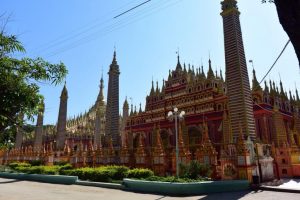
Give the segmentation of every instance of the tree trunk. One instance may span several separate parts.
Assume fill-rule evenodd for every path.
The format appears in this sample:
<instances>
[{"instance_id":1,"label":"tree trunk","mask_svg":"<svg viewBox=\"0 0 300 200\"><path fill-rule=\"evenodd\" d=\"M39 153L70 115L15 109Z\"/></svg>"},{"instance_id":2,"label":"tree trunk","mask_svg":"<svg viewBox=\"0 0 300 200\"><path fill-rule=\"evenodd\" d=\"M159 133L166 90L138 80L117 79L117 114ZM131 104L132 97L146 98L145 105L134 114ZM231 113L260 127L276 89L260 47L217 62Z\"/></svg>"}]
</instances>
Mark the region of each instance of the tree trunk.
<instances>
[{"instance_id":1,"label":"tree trunk","mask_svg":"<svg viewBox=\"0 0 300 200\"><path fill-rule=\"evenodd\" d=\"M275 4L277 9L279 20L283 28L288 35L294 47L299 63L299 69L300 67L300 0L275 0Z\"/></svg>"}]
</instances>

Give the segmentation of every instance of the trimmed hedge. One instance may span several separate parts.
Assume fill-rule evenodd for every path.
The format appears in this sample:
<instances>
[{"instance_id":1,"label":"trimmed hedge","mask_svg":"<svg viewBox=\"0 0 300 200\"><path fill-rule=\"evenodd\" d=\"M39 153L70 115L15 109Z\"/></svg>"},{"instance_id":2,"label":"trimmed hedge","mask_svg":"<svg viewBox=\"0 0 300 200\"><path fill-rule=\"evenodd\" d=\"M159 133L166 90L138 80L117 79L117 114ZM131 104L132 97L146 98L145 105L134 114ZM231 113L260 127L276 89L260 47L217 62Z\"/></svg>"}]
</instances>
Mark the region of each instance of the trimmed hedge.
<instances>
[{"instance_id":1,"label":"trimmed hedge","mask_svg":"<svg viewBox=\"0 0 300 200\"><path fill-rule=\"evenodd\" d=\"M30 162L28 163L32 165L30 166L40 166L45 164L45 162L41 160L32 160L27 162Z\"/></svg>"},{"instance_id":2,"label":"trimmed hedge","mask_svg":"<svg viewBox=\"0 0 300 200\"><path fill-rule=\"evenodd\" d=\"M23 162L12 162L14 163L10 163L8 166L12 169L16 169L18 167L31 167L31 164Z\"/></svg>"},{"instance_id":3,"label":"trimmed hedge","mask_svg":"<svg viewBox=\"0 0 300 200\"><path fill-rule=\"evenodd\" d=\"M159 176L150 176L152 177L148 177L141 180L151 181L168 182L184 183L197 182L209 181L212 179L208 178L200 178L196 179L184 178L178 178L174 176L161 177Z\"/></svg>"},{"instance_id":4,"label":"trimmed hedge","mask_svg":"<svg viewBox=\"0 0 300 200\"><path fill-rule=\"evenodd\" d=\"M74 176L78 176L79 179L84 180L88 180L98 182L109 182L120 181L126 178L130 178L143 179L148 178L154 176L153 170L139 168L131 169L125 166L114 166L116 165L108 166L103 166L95 168L89 168L89 167L73 169L72 165L68 164L64 165L44 166L32 166L27 163L12 163L9 165L14 171L30 174L41 174L56 175L58 174L63 175Z\"/></svg>"},{"instance_id":5,"label":"trimmed hedge","mask_svg":"<svg viewBox=\"0 0 300 200\"><path fill-rule=\"evenodd\" d=\"M103 167L93 168L80 168L69 170L64 170L63 173L64 175L77 176L78 176L79 179L83 180L87 180L99 182L112 182L115 180L123 180L123 178L135 178L139 179L146 178L150 177L154 175L153 171L152 171L148 169L129 169L128 167L122 166L101 166Z\"/></svg>"},{"instance_id":6,"label":"trimmed hedge","mask_svg":"<svg viewBox=\"0 0 300 200\"><path fill-rule=\"evenodd\" d=\"M104 167L90 168L79 168L70 170L66 170L63 172L65 175L78 176L79 179L84 180L88 180L100 182L110 182L113 180L121 180L126 177L127 172L130 168L123 166L102 166Z\"/></svg>"},{"instance_id":7,"label":"trimmed hedge","mask_svg":"<svg viewBox=\"0 0 300 200\"><path fill-rule=\"evenodd\" d=\"M51 166L43 166L45 165L37 166L33 165L33 167L31 164L22 162L16 162L8 164L10 165L8 166L15 171L30 174L39 174L54 175L63 174L63 171L73 169L72 165L69 164L61 166L55 166L57 165ZM35 162L37 163L32 163L35 164L39 164L39 162Z\"/></svg>"},{"instance_id":8,"label":"trimmed hedge","mask_svg":"<svg viewBox=\"0 0 300 200\"><path fill-rule=\"evenodd\" d=\"M29 167L19 166L15 168L16 171L30 174L40 174L55 175L59 174L59 167L55 166L33 166Z\"/></svg>"},{"instance_id":9,"label":"trimmed hedge","mask_svg":"<svg viewBox=\"0 0 300 200\"><path fill-rule=\"evenodd\" d=\"M147 178L153 176L154 176L154 175L153 171L152 171L148 169L143 169L138 168L130 170L127 172L127 176L125 177L130 178L135 178L140 179Z\"/></svg>"}]
</instances>

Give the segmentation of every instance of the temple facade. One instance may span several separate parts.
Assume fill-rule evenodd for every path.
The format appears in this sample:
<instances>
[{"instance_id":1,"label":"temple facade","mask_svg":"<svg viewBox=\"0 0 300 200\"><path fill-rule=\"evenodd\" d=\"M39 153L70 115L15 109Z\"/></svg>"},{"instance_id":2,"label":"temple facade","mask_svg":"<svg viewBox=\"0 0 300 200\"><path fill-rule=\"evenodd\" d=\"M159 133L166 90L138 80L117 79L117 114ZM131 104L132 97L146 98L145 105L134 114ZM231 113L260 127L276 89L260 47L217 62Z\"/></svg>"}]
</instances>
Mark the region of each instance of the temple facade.
<instances>
[{"instance_id":1,"label":"temple facade","mask_svg":"<svg viewBox=\"0 0 300 200\"><path fill-rule=\"evenodd\" d=\"M76 167L118 164L133 167L151 168L157 175L170 175L176 173L176 162L175 147L178 142L179 152L179 162L186 165L192 160L196 160L203 164L209 165L213 171L212 175L213 179L247 179L251 181L253 175L260 176L262 181L271 180L275 178L300 176L300 100L297 87L294 94L285 92L282 81L278 86L272 81L266 82L264 87L260 86L254 69L252 76L252 89L250 85L247 69L238 9L236 0L223 0L221 15L223 19L226 72L225 79L222 71L213 71L213 63L209 58L207 66L208 70L204 73L204 66L196 67L181 62L178 53L176 66L169 73L161 88L152 81L152 87L146 98L145 109L140 106L138 110L125 99L121 116L119 116L119 79L120 71L115 52L109 71L108 95L106 103L103 96L104 85L103 77L101 77L99 94L95 103L86 113L67 119L67 110L68 92L65 84L60 99L60 107L57 125L51 126L42 126L43 108L41 108L36 130L32 137L24 134L22 130L18 130L16 147L0 158L1 162L24 161L41 159L50 165L57 161L66 160ZM178 141L176 140L176 130L173 122L169 121L167 114L176 107L180 111L185 111L184 119L178 123Z\"/></svg>"}]
</instances>

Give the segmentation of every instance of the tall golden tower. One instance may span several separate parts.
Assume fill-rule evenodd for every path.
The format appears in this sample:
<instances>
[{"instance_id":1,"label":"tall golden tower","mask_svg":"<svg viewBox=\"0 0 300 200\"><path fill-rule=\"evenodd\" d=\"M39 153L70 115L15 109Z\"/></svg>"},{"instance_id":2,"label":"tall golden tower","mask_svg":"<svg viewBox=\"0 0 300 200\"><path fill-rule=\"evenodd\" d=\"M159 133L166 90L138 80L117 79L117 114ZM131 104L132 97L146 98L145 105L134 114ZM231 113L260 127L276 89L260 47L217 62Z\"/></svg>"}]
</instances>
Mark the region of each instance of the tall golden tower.
<instances>
[{"instance_id":1,"label":"tall golden tower","mask_svg":"<svg viewBox=\"0 0 300 200\"><path fill-rule=\"evenodd\" d=\"M234 141L236 141L238 137L239 133L239 124L241 124L243 134L250 136L252 140L255 139L255 128L253 112L253 108L250 87L243 42L241 29L239 17L240 13L238 9L236 0L225 0L221 2L222 6L222 11L221 15L223 18L224 40L225 50L226 72L227 93L229 100L229 112L231 121L232 131Z\"/></svg>"}]
</instances>

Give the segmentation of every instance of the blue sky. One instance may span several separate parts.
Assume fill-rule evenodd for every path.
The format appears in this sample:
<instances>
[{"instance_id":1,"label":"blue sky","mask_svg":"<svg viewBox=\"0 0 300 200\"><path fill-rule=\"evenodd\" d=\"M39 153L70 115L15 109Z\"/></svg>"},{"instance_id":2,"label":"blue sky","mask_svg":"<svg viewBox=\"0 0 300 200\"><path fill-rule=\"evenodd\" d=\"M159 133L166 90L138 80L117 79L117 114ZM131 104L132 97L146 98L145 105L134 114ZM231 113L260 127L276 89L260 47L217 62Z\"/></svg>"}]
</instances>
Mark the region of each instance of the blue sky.
<instances>
[{"instance_id":1,"label":"blue sky","mask_svg":"<svg viewBox=\"0 0 300 200\"><path fill-rule=\"evenodd\" d=\"M27 50L26 56L35 57L40 56L54 63L61 61L65 63L69 71L67 78L67 87L69 92L68 111L68 116L73 116L85 111L95 102L99 89L99 85L102 69L105 83L105 98L108 82L107 77L108 67L112 60L114 46L116 46L118 62L120 66L120 110L126 96L133 99L128 102L137 105L141 102L144 108L145 98L151 88L151 80L158 81L161 88L163 78L167 78L169 69L174 69L176 65L176 52L179 48L181 62L189 63L199 67L203 61L205 71L208 69L209 51L214 69L222 69L225 74L225 67L222 19L220 15L221 6L219 0L153 0L145 5L115 20L113 17L139 4L145 0L91 0L87 1L79 0L51 0L46 1L32 0L23 1L11 0L1 0L0 13L12 14L11 22L7 26L6 31L17 35ZM286 34L279 23L275 7L271 4L261 4L259 0L245 0L239 2L244 43L247 60L253 59L259 81L275 60L288 39ZM286 89L295 90L295 84L300 85L298 63L291 43L268 77L279 84L280 77ZM56 123L58 115L59 97L63 84L56 87L41 83L41 92L45 97L45 123ZM249 76L252 80L252 66L248 64Z\"/></svg>"}]
</instances>

